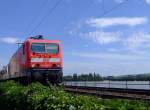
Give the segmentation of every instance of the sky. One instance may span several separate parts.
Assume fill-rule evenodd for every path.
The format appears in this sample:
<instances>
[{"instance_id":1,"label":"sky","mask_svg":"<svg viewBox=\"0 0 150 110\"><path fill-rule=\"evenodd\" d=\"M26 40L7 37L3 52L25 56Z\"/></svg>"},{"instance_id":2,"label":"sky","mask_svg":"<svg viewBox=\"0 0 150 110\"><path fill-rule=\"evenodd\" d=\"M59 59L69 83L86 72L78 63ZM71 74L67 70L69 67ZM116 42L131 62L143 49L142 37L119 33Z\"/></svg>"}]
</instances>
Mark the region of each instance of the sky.
<instances>
[{"instance_id":1,"label":"sky","mask_svg":"<svg viewBox=\"0 0 150 110\"><path fill-rule=\"evenodd\" d=\"M150 7L150 0L83 0L62 0L58 6L50 13L50 10L54 7L58 0L0 0L0 64L0 68L5 65L7 65L11 57L18 47L17 48L16 42L23 42L27 38L31 36L38 35L43 35L46 39L59 40L61 41L63 48L64 75L67 75L75 73L79 74L84 73L96 72L104 76L115 75L135 74L144 73L150 73L150 13L149 15Z\"/></svg>"}]
</instances>

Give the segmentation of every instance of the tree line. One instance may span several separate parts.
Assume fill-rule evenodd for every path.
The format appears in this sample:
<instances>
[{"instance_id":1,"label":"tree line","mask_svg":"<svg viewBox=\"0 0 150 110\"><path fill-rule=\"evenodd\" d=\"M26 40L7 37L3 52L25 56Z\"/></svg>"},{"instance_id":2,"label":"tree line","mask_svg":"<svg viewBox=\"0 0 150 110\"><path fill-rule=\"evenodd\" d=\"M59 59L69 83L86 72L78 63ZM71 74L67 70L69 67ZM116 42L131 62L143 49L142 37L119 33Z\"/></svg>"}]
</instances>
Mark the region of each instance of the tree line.
<instances>
[{"instance_id":1,"label":"tree line","mask_svg":"<svg viewBox=\"0 0 150 110\"><path fill-rule=\"evenodd\" d=\"M76 73L72 74L74 75L68 75L63 77L63 80L66 81L102 81L103 79L101 75L99 74L94 73L84 74L79 74L79 75Z\"/></svg>"},{"instance_id":2,"label":"tree line","mask_svg":"<svg viewBox=\"0 0 150 110\"><path fill-rule=\"evenodd\" d=\"M63 76L63 80L66 81L101 81L105 80L118 81L150 81L150 73L146 74L129 75L114 76L106 76L104 77L99 74L94 72L95 73L83 74L79 74L75 73L72 75Z\"/></svg>"}]
</instances>

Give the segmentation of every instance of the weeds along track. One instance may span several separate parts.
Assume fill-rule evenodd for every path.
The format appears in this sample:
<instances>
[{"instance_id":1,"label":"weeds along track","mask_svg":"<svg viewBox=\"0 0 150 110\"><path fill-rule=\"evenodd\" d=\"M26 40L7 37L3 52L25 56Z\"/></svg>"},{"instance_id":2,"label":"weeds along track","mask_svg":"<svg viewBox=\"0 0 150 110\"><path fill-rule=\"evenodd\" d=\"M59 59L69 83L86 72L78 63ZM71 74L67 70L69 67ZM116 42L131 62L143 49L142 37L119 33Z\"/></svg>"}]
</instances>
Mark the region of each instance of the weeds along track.
<instances>
[{"instance_id":1,"label":"weeds along track","mask_svg":"<svg viewBox=\"0 0 150 110\"><path fill-rule=\"evenodd\" d=\"M28 85L25 86L15 82L16 81L7 81L5 82L1 82L0 85L0 107L4 110L148 110L149 107L150 109L150 102L148 101L140 100L129 100L123 99L125 100L119 99L103 99L91 96L83 95L75 95L71 93L71 94L65 91L66 88L62 87L53 86L51 85L45 86L40 83L32 83Z\"/></svg>"}]
</instances>

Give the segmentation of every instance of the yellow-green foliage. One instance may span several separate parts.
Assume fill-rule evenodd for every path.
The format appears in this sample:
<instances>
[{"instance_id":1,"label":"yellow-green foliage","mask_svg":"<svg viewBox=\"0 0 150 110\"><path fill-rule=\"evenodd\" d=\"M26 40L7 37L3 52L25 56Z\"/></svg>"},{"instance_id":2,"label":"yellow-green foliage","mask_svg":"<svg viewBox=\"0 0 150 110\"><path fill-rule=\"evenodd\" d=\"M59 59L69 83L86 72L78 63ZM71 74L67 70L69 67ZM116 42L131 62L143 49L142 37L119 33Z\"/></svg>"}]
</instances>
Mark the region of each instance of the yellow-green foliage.
<instances>
[{"instance_id":1,"label":"yellow-green foliage","mask_svg":"<svg viewBox=\"0 0 150 110\"><path fill-rule=\"evenodd\" d=\"M27 86L24 86L14 82L15 81L7 81L9 82L4 82L0 83L0 109L5 110L148 110L146 109L150 110L150 106L148 102L138 101L121 100L117 99L111 99L113 100L107 99L99 99L95 97L79 95L75 95L67 93L61 88L59 88L49 85L50 86L45 86L39 83L33 83Z\"/></svg>"}]
</instances>

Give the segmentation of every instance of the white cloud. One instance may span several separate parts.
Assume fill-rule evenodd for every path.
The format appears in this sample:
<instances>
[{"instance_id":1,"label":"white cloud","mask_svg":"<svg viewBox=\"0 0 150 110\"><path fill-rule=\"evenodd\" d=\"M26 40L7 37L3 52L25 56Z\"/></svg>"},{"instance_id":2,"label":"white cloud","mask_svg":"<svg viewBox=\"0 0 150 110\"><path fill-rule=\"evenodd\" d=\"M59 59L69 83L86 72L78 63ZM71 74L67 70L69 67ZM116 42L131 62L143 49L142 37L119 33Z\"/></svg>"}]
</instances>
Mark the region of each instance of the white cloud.
<instances>
[{"instance_id":1,"label":"white cloud","mask_svg":"<svg viewBox=\"0 0 150 110\"><path fill-rule=\"evenodd\" d=\"M0 41L5 43L12 44L16 43L20 40L18 38L12 37L3 37L5 38L1 38Z\"/></svg>"},{"instance_id":2,"label":"white cloud","mask_svg":"<svg viewBox=\"0 0 150 110\"><path fill-rule=\"evenodd\" d=\"M126 0L111 0L114 2L119 3L121 3ZM97 0L94 2L98 3L102 3L103 1L104 0ZM105 2L106 1L104 1L104 2Z\"/></svg>"},{"instance_id":3,"label":"white cloud","mask_svg":"<svg viewBox=\"0 0 150 110\"><path fill-rule=\"evenodd\" d=\"M135 32L131 33L125 37L123 35L125 34L122 32L108 32L102 31L96 30L98 31L93 31L85 33L80 34L80 36L81 36L85 39L91 40L92 41L98 44L103 45L109 45L113 43L118 44L119 42L119 44L122 48L122 50L126 50L127 52L127 50L134 51L134 52L141 51L142 53L147 51L147 48L150 48L150 33L146 33L142 31ZM113 49L107 51L118 51L114 48Z\"/></svg>"},{"instance_id":4,"label":"white cloud","mask_svg":"<svg viewBox=\"0 0 150 110\"><path fill-rule=\"evenodd\" d=\"M113 0L117 3L121 3L125 0Z\"/></svg>"},{"instance_id":5,"label":"white cloud","mask_svg":"<svg viewBox=\"0 0 150 110\"><path fill-rule=\"evenodd\" d=\"M134 61L144 59L149 59L149 57L144 56L143 58L143 56L139 54L140 55L134 54L127 54L113 53L110 52L106 53L102 52L96 53L90 52L92 53L88 52L90 53L86 52L72 52L72 55L80 57L88 58L97 59L105 60L108 61L106 60L116 61L114 60L118 61L122 60L120 61Z\"/></svg>"},{"instance_id":6,"label":"white cloud","mask_svg":"<svg viewBox=\"0 0 150 110\"><path fill-rule=\"evenodd\" d=\"M123 42L130 48L139 48L146 47L150 45L150 34L142 32L136 32L132 34L130 38L129 36L126 41Z\"/></svg>"},{"instance_id":7,"label":"white cloud","mask_svg":"<svg viewBox=\"0 0 150 110\"><path fill-rule=\"evenodd\" d=\"M119 32L111 32L97 31L92 31L94 32L89 32L84 34L80 34L88 38L89 39L90 39L95 42L101 44L99 45L103 45L113 43L120 41L120 37L121 33Z\"/></svg>"},{"instance_id":8,"label":"white cloud","mask_svg":"<svg viewBox=\"0 0 150 110\"><path fill-rule=\"evenodd\" d=\"M108 48L107 51L110 52L118 52L118 49L114 48Z\"/></svg>"},{"instance_id":9,"label":"white cloud","mask_svg":"<svg viewBox=\"0 0 150 110\"><path fill-rule=\"evenodd\" d=\"M112 26L122 25L131 26L135 26L145 24L148 22L148 18L146 17L113 17L111 18L91 18L86 21L87 24L92 27L100 28L104 28Z\"/></svg>"},{"instance_id":10,"label":"white cloud","mask_svg":"<svg viewBox=\"0 0 150 110\"><path fill-rule=\"evenodd\" d=\"M121 3L125 1L126 0L114 0L114 2L119 3ZM149 5L150 5L150 0L143 0L145 3ZM142 0L141 0L141 1L142 1Z\"/></svg>"},{"instance_id":11,"label":"white cloud","mask_svg":"<svg viewBox=\"0 0 150 110\"><path fill-rule=\"evenodd\" d=\"M72 35L77 36L85 40L90 40L93 42L102 46L105 45L111 46L112 49L106 51L113 52L117 52L124 51L132 53L143 53L147 54L148 50L150 47L150 33L143 31L144 27L145 29L145 25L141 25L149 21L147 17L131 17L133 18L127 17L113 17L112 19L110 18L94 18L87 20L87 19L81 22L80 24L80 28L78 28L78 27L78 23L76 23L77 26L73 26L76 27L77 27L75 31L73 29L72 32L69 34ZM135 26L139 25L139 27L137 27L131 28L135 30L133 31L131 30L126 28L125 32L124 30L117 31L119 30L113 28L113 31L110 31L103 28L98 28L99 27L104 27L113 26L115 25L123 25L131 26ZM116 46L117 47L113 47L111 44L115 44ZM92 26L95 27L97 27L96 28L92 28ZM108 46L103 48L107 48L108 50ZM88 25L90 27L87 27L87 23ZM85 28L84 29L84 30L81 29ZM140 29L141 29L143 30L139 30ZM118 18L118 22L117 20ZM86 29L88 30L85 30Z\"/></svg>"},{"instance_id":12,"label":"white cloud","mask_svg":"<svg viewBox=\"0 0 150 110\"><path fill-rule=\"evenodd\" d=\"M146 0L144 1L148 4L150 4L150 0Z\"/></svg>"}]
</instances>

